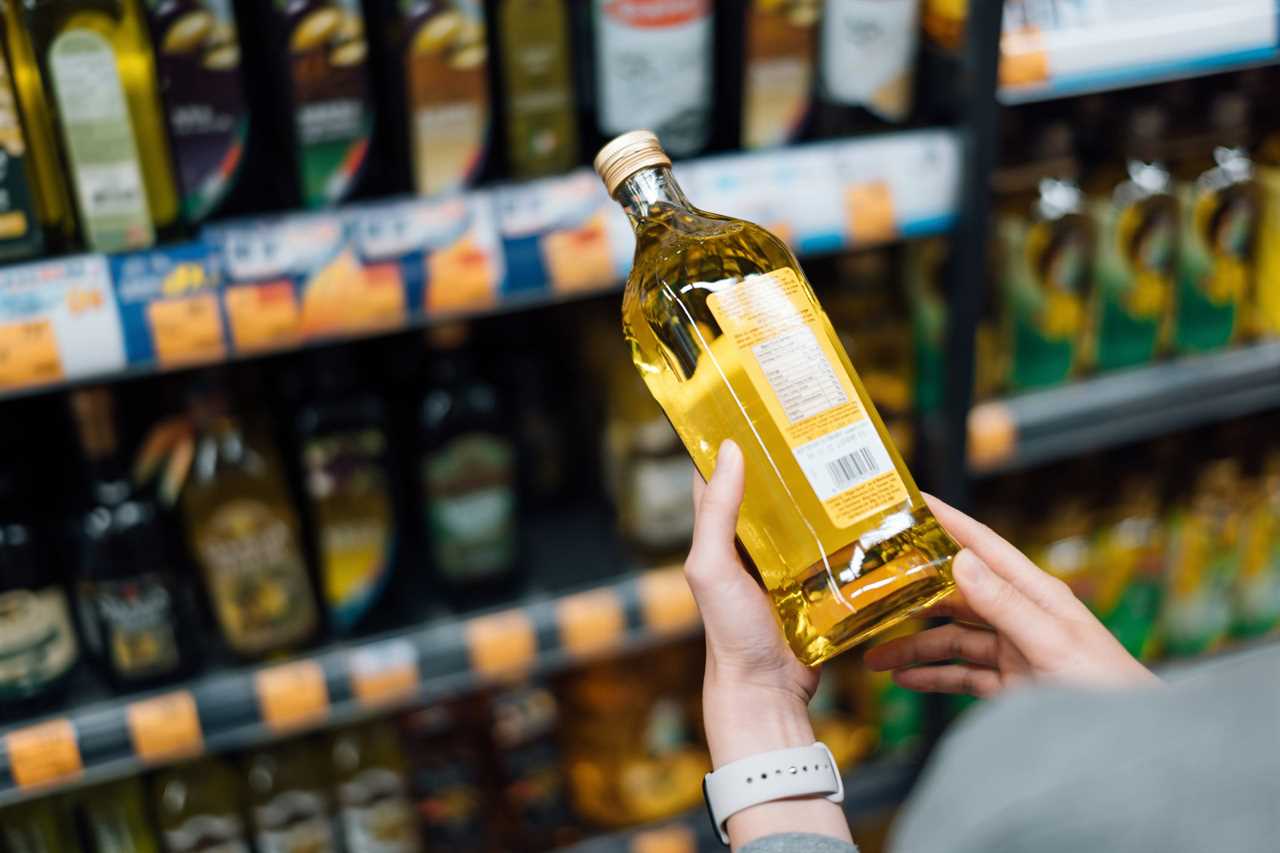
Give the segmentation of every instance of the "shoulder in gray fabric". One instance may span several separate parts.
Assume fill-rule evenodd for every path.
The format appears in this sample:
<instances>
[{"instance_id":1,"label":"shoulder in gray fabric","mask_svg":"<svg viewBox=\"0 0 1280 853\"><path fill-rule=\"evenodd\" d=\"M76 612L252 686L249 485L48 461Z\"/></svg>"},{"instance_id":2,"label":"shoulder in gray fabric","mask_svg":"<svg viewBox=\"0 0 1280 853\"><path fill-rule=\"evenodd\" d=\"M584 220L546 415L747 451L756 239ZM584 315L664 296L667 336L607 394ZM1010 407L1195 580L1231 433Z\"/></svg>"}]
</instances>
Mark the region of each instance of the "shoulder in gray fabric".
<instances>
[{"instance_id":1,"label":"shoulder in gray fabric","mask_svg":"<svg viewBox=\"0 0 1280 853\"><path fill-rule=\"evenodd\" d=\"M849 844L827 836L803 833L782 833L755 840L739 849L739 853L857 853L857 849Z\"/></svg>"},{"instance_id":2,"label":"shoulder in gray fabric","mask_svg":"<svg viewBox=\"0 0 1280 853\"><path fill-rule=\"evenodd\" d=\"M897 823L891 853L1207 853L1241 853L1280 849L1280 647L1270 647L1179 673L1168 687L1120 692L1087 692L1052 689L1022 690L970 712L943 740Z\"/></svg>"}]
</instances>

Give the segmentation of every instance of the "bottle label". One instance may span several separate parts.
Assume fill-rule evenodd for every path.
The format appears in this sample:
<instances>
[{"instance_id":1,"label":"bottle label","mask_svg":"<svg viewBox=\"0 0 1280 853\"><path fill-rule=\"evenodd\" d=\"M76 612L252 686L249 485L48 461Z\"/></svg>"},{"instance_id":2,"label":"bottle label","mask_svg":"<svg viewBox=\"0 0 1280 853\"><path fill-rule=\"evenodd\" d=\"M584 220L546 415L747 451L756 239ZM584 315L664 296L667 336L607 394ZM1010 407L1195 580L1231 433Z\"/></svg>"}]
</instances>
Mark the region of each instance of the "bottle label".
<instances>
[{"instance_id":1,"label":"bottle label","mask_svg":"<svg viewBox=\"0 0 1280 853\"><path fill-rule=\"evenodd\" d=\"M309 791L289 791L278 795L269 802L255 809L255 817L258 825L257 846L259 853L336 853L340 849L322 795Z\"/></svg>"},{"instance_id":2,"label":"bottle label","mask_svg":"<svg viewBox=\"0 0 1280 853\"><path fill-rule=\"evenodd\" d=\"M641 126L657 132L666 151L674 156L687 156L705 147L710 133L713 72L713 8L709 0L596 0L596 52L599 122L605 134L618 134Z\"/></svg>"},{"instance_id":3,"label":"bottle label","mask_svg":"<svg viewBox=\"0 0 1280 853\"><path fill-rule=\"evenodd\" d=\"M154 574L143 574L124 580L105 580L80 583L79 597L86 642L95 653L105 659L115 674L124 679L149 677L173 671L181 664L175 624L174 595L164 577Z\"/></svg>"},{"instance_id":4,"label":"bottle label","mask_svg":"<svg viewBox=\"0 0 1280 853\"><path fill-rule=\"evenodd\" d=\"M27 142L18 109L17 97L7 61L0 56L0 155L3 159L3 167L0 171L0 244L7 244L14 247L13 254L39 254L42 248L34 197L27 168ZM1 249L0 254L10 254Z\"/></svg>"},{"instance_id":5,"label":"bottle label","mask_svg":"<svg viewBox=\"0 0 1280 853\"><path fill-rule=\"evenodd\" d=\"M41 590L14 589L0 594L0 701L11 701L35 694L70 670L78 658L76 640L63 591L56 586Z\"/></svg>"},{"instance_id":6,"label":"bottle label","mask_svg":"<svg viewBox=\"0 0 1280 853\"><path fill-rule=\"evenodd\" d=\"M156 52L157 71L164 102L176 169L183 192L183 214L188 223L201 222L213 212L232 188L242 159L248 128L248 115L241 72L239 40L231 0L202 0L178 6L165 0L148 0L148 11Z\"/></svg>"},{"instance_id":7,"label":"bottle label","mask_svg":"<svg viewBox=\"0 0 1280 853\"><path fill-rule=\"evenodd\" d=\"M167 853L250 853L244 835L244 827L239 817L232 814L218 815L199 815L188 818L176 827L164 831L163 836Z\"/></svg>"},{"instance_id":8,"label":"bottle label","mask_svg":"<svg viewBox=\"0 0 1280 853\"><path fill-rule=\"evenodd\" d=\"M767 0L753 0L748 11L744 76L743 144L749 148L783 145L792 140L799 131L809 111L813 81L814 53L814 27L819 15L819 5L815 2L771 2Z\"/></svg>"},{"instance_id":9,"label":"bottle label","mask_svg":"<svg viewBox=\"0 0 1280 853\"><path fill-rule=\"evenodd\" d=\"M631 494L623 500L629 502L628 524L630 537L652 547L664 547L686 543L692 536L693 520L692 463L682 447L677 447L677 454L664 458L639 457L633 461L631 471Z\"/></svg>"},{"instance_id":10,"label":"bottle label","mask_svg":"<svg viewBox=\"0 0 1280 853\"><path fill-rule=\"evenodd\" d=\"M293 89L294 117L298 164L304 204L314 208L338 203L348 197L365 163L372 127L367 64L368 49L364 19L359 0L337 0L312 6L306 13L294 16L285 0L277 0L277 14L287 19L289 65Z\"/></svg>"},{"instance_id":11,"label":"bottle label","mask_svg":"<svg viewBox=\"0 0 1280 853\"><path fill-rule=\"evenodd\" d=\"M68 29L54 39L49 50L49 66L81 219L91 250L113 252L148 247L155 239L133 128L111 44L101 35L88 29Z\"/></svg>"},{"instance_id":12,"label":"bottle label","mask_svg":"<svg viewBox=\"0 0 1280 853\"><path fill-rule=\"evenodd\" d=\"M480 0L457 0L449 4L434 4L434 11L422 12L423 4L402 2L406 23L407 108L410 117L412 154L417 188L421 194L432 195L459 188L473 179L483 163L491 119L487 71L486 23Z\"/></svg>"},{"instance_id":13,"label":"bottle label","mask_svg":"<svg viewBox=\"0 0 1280 853\"><path fill-rule=\"evenodd\" d=\"M301 640L311 633L317 619L305 566L292 526L292 519L283 516L280 510L266 503L250 499L236 499L216 508L198 529L196 550L200 557L213 605L227 643L242 654L256 654Z\"/></svg>"},{"instance_id":14,"label":"bottle label","mask_svg":"<svg viewBox=\"0 0 1280 853\"><path fill-rule=\"evenodd\" d=\"M340 784L338 790L341 807L341 817L347 853L414 853L419 850L418 831L402 778L395 772L380 767L360 772L356 777Z\"/></svg>"},{"instance_id":15,"label":"bottle label","mask_svg":"<svg viewBox=\"0 0 1280 853\"><path fill-rule=\"evenodd\" d=\"M331 620L339 632L348 631L371 609L386 585L394 558L394 514L384 465L385 437L379 429L371 429L318 436L307 440L304 450L305 477L317 527L324 594Z\"/></svg>"},{"instance_id":16,"label":"bottle label","mask_svg":"<svg viewBox=\"0 0 1280 853\"><path fill-rule=\"evenodd\" d=\"M1237 334L1242 307L1253 278L1253 250L1259 211L1258 187L1249 179L1253 168L1245 154L1229 149L1218 149L1223 165L1204 174L1195 182L1180 187L1182 227L1179 261L1175 343L1180 350L1194 352L1208 350L1228 345Z\"/></svg>"},{"instance_id":17,"label":"bottle label","mask_svg":"<svg viewBox=\"0 0 1280 853\"><path fill-rule=\"evenodd\" d=\"M841 528L909 501L907 488L853 383L827 330L828 325L810 290L790 267L764 274L752 275L708 295L707 303L720 327L736 349L744 370L832 523Z\"/></svg>"},{"instance_id":18,"label":"bottle label","mask_svg":"<svg viewBox=\"0 0 1280 853\"><path fill-rule=\"evenodd\" d=\"M496 436L483 434L471 434L455 439L425 460L423 473L427 496L427 512L433 552L438 569L450 580L462 582L490 578L505 571L516 558L516 535L513 467L514 454L510 443Z\"/></svg>"},{"instance_id":19,"label":"bottle label","mask_svg":"<svg viewBox=\"0 0 1280 853\"><path fill-rule=\"evenodd\" d=\"M567 4L561 0L546 2L504 4L501 13L504 79L506 84L507 130L509 160L520 176L539 175L569 169L576 158L576 126L570 70L570 51L568 40Z\"/></svg>"},{"instance_id":20,"label":"bottle label","mask_svg":"<svg viewBox=\"0 0 1280 853\"><path fill-rule=\"evenodd\" d=\"M826 0L823 15L821 57L822 87L829 98L840 104L863 107L887 121L896 122L905 120L911 111L914 62L918 34L917 21L920 0Z\"/></svg>"}]
</instances>

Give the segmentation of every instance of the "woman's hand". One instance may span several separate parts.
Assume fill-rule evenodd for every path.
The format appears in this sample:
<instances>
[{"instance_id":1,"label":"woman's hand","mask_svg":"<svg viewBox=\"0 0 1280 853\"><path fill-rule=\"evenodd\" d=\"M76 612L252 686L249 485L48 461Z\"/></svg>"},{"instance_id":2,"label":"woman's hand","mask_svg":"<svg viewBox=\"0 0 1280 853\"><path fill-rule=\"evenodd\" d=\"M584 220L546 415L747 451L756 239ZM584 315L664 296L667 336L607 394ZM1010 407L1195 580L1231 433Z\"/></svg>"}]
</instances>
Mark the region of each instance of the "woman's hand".
<instances>
[{"instance_id":1,"label":"woman's hand","mask_svg":"<svg viewBox=\"0 0 1280 853\"><path fill-rule=\"evenodd\" d=\"M924 615L953 617L952 623L887 642L866 652L863 662L874 671L892 671L895 682L908 689L989 697L1014 684L1037 678L1081 687L1125 687L1160 683L1153 674L1132 657L1063 582L1044 572L993 530L929 495L928 504L941 524L965 548L956 558L952 569L959 591Z\"/></svg>"}]
</instances>

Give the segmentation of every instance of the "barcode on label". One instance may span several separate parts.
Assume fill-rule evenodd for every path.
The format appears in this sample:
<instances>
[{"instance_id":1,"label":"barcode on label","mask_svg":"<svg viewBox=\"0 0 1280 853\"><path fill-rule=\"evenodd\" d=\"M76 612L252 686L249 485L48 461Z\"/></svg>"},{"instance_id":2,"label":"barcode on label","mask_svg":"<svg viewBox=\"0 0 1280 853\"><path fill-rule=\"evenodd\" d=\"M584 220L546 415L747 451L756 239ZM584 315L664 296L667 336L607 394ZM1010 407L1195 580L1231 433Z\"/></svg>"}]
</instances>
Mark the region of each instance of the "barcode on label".
<instances>
[{"instance_id":1,"label":"barcode on label","mask_svg":"<svg viewBox=\"0 0 1280 853\"><path fill-rule=\"evenodd\" d=\"M892 463L887 450L871 422L864 419L797 447L793 452L806 477L820 500L826 501L872 478L892 469Z\"/></svg>"}]
</instances>

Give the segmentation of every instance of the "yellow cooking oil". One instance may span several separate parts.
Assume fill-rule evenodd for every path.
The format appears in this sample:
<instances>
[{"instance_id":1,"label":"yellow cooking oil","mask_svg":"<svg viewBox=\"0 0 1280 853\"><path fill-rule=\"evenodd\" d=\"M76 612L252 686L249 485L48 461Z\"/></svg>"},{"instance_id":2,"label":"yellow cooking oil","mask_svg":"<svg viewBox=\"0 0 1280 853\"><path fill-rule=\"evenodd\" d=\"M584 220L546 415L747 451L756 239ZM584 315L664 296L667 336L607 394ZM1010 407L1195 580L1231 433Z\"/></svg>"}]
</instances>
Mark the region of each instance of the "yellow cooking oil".
<instances>
[{"instance_id":1,"label":"yellow cooking oil","mask_svg":"<svg viewBox=\"0 0 1280 853\"><path fill-rule=\"evenodd\" d=\"M746 487L736 532L774 601L784 632L799 659L813 666L896 624L952 592L951 562L959 547L932 516L795 257L780 239L755 224L693 208L671 174L669 161L652 133L638 130L615 139L596 157L596 166L612 196L625 208L636 234L635 258L623 299L623 325L637 369L668 416L704 478L711 476L720 443L732 438L745 456Z\"/></svg>"}]
</instances>

